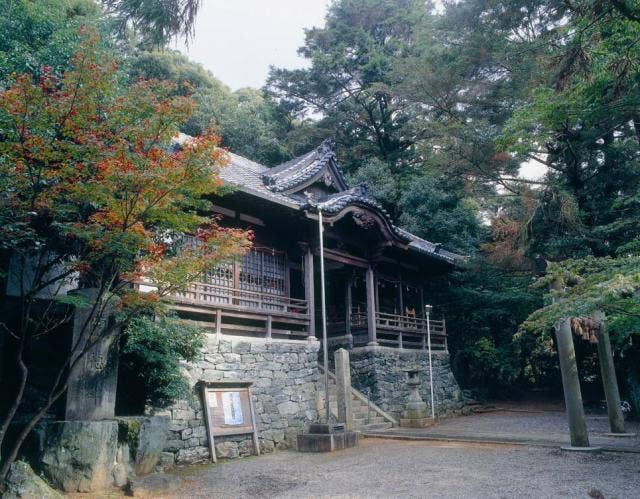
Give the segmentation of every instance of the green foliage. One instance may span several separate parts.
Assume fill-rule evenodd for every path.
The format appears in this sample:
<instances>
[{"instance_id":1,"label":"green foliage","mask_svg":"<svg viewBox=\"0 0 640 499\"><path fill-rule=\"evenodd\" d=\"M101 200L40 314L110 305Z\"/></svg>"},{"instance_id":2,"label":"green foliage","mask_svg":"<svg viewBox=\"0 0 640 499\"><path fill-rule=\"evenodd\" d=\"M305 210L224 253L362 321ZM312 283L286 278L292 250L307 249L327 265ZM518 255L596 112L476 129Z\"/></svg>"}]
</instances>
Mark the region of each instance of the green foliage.
<instances>
[{"instance_id":1,"label":"green foliage","mask_svg":"<svg viewBox=\"0 0 640 499\"><path fill-rule=\"evenodd\" d=\"M453 368L457 378L463 387L475 389L483 396L503 396L512 394L529 386L544 386L545 379L525 373L532 355L537 355L537 345L514 342L513 335L522 321L542 303L542 292L531 288L531 275L526 272L509 272L497 266L488 264L481 256L471 261L466 270L452 273L428 284L427 293L438 312L443 314L446 319ZM499 356L499 364L483 365L484 359L491 353Z\"/></svg>"},{"instance_id":2,"label":"green foliage","mask_svg":"<svg viewBox=\"0 0 640 499\"><path fill-rule=\"evenodd\" d=\"M192 37L197 14L203 0L101 0L116 22L114 27L119 31L121 36L126 36L128 31L133 31L140 45L144 47L160 47L166 45L174 36L183 36L187 39Z\"/></svg>"},{"instance_id":3,"label":"green foliage","mask_svg":"<svg viewBox=\"0 0 640 499\"><path fill-rule=\"evenodd\" d=\"M12 73L29 73L35 76L41 76L44 65L49 67L59 75L67 66L68 62L80 44L79 28L87 25L97 27L100 14L99 6L92 0L1 0L0 5L0 84L4 85Z\"/></svg>"},{"instance_id":4,"label":"green foliage","mask_svg":"<svg viewBox=\"0 0 640 499\"><path fill-rule=\"evenodd\" d=\"M496 347L492 339L483 336L470 346L458 351L453 361L453 368L457 375L457 379L461 386L473 387L475 393L482 398L493 397L499 397L514 394L512 385L519 373L517 363L513 362L511 349L507 346Z\"/></svg>"},{"instance_id":5,"label":"green foliage","mask_svg":"<svg viewBox=\"0 0 640 499\"><path fill-rule=\"evenodd\" d=\"M141 425L140 421L135 419L125 420L120 419L118 422L118 441L121 443L127 443L129 450L131 456L136 456L139 440L139 436Z\"/></svg>"},{"instance_id":6,"label":"green foliage","mask_svg":"<svg viewBox=\"0 0 640 499\"><path fill-rule=\"evenodd\" d=\"M267 165L280 163L315 146L317 136L309 124L292 118L284 109L258 90L248 88L232 91L199 64L193 62L177 51L164 50L149 52L137 52L128 62L128 72L132 81L141 78L151 78L171 82L176 85L176 93L180 95L191 95L197 105L194 113L182 128L186 134L198 136L212 129L221 136L223 145L231 151Z\"/></svg>"},{"instance_id":7,"label":"green foliage","mask_svg":"<svg viewBox=\"0 0 640 499\"><path fill-rule=\"evenodd\" d=\"M205 339L205 331L189 322L170 317L161 317L155 320L149 317L141 316L133 319L125 331L125 340L121 360L127 367L130 372L134 372L145 388L146 403L155 407L165 407L178 400L189 400L191 395L189 385L182 371L182 362L190 362L197 359L204 345Z\"/></svg>"},{"instance_id":8,"label":"green foliage","mask_svg":"<svg viewBox=\"0 0 640 499\"><path fill-rule=\"evenodd\" d=\"M273 68L267 84L268 91L282 102L287 108L299 113L311 112L322 113L325 118L317 125L335 136L338 142L350 152L344 156L346 169L353 171L361 157L377 156L395 166L413 142L409 128L412 111L393 91L398 76L392 72L396 62L410 50L413 29L425 13L424 3L413 0L346 0L331 3L324 28L314 28L307 31L305 45L298 51L312 63L308 69L289 70Z\"/></svg>"},{"instance_id":9,"label":"green foliage","mask_svg":"<svg viewBox=\"0 0 640 499\"><path fill-rule=\"evenodd\" d=\"M542 288L561 286L561 291L553 290L546 295L546 306L532 313L522 325L521 330L525 332L538 332L549 330L559 317L591 317L597 310L605 311L613 343L616 350L623 353L628 349L633 347L633 342L629 342L631 335L640 335L640 256L628 256L616 258L598 258L590 257L574 260L568 260L550 265L545 276L537 281L536 286ZM559 298L552 302L552 297Z\"/></svg>"}]
</instances>

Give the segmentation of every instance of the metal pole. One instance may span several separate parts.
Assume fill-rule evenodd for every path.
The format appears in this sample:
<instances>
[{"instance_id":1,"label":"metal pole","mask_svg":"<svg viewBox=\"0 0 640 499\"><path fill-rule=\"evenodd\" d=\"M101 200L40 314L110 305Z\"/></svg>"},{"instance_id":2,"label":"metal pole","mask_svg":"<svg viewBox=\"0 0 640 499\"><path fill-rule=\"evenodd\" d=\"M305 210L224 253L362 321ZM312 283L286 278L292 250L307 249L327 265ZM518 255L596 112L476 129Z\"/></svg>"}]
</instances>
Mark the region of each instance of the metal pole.
<instances>
[{"instance_id":1,"label":"metal pole","mask_svg":"<svg viewBox=\"0 0 640 499\"><path fill-rule=\"evenodd\" d=\"M330 419L329 377L328 358L327 332L326 323L325 279L324 256L323 233L323 219L321 210L319 207L318 209L320 252L320 267L321 299L322 334L323 352L324 379L325 391L325 403L326 421L329 425Z\"/></svg>"},{"instance_id":2,"label":"metal pole","mask_svg":"<svg viewBox=\"0 0 640 499\"><path fill-rule=\"evenodd\" d=\"M428 357L429 363L430 387L431 409L431 416L435 421L434 389L433 379L432 360L431 337L430 334L430 313L432 306L427 304L425 307L427 326Z\"/></svg>"}]
</instances>

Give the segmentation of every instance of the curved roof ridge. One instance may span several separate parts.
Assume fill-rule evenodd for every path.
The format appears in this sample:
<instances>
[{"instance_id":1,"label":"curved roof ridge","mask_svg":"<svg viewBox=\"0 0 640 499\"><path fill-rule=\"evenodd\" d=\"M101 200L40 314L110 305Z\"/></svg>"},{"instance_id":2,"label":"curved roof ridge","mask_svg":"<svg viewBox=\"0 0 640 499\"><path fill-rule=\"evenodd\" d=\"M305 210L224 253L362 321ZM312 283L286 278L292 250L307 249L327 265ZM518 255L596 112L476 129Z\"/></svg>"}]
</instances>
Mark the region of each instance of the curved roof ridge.
<instances>
[{"instance_id":1,"label":"curved roof ridge","mask_svg":"<svg viewBox=\"0 0 640 499\"><path fill-rule=\"evenodd\" d=\"M276 192L289 191L311 180L332 161L336 164L336 174L340 176L339 181L342 185L347 185L337 167L336 157L331 140L324 140L320 145L311 151L301 156L295 158L270 169L264 173L263 178L266 187L270 190Z\"/></svg>"}]
</instances>

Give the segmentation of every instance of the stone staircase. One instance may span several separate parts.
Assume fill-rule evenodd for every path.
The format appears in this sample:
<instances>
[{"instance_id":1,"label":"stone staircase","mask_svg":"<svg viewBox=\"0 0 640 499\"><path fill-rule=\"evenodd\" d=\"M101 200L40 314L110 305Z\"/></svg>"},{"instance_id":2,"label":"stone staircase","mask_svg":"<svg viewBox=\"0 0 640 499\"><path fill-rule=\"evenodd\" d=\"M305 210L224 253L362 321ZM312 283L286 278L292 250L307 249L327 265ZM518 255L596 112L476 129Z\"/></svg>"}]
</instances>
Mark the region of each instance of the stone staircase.
<instances>
[{"instance_id":1,"label":"stone staircase","mask_svg":"<svg viewBox=\"0 0 640 499\"><path fill-rule=\"evenodd\" d=\"M366 398L363 394L352 388L352 407L354 423L354 430L362 432L387 429L397 426L397 422L390 416ZM336 384L334 375L330 371L329 376L329 391L330 409L333 417L337 419L337 403ZM321 416L324 416L324 403L323 396L318 405ZM322 375L320 379L324 379ZM321 367L321 374L323 372Z\"/></svg>"}]
</instances>

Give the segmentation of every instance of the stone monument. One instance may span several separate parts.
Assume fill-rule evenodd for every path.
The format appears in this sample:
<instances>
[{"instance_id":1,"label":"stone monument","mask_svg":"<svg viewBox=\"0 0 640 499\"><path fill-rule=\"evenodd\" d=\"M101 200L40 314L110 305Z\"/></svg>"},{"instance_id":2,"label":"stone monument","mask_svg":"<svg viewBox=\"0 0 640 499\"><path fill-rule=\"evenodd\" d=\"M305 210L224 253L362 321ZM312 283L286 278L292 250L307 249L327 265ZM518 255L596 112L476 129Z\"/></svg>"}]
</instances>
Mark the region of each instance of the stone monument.
<instances>
[{"instance_id":1,"label":"stone monument","mask_svg":"<svg viewBox=\"0 0 640 499\"><path fill-rule=\"evenodd\" d=\"M298 448L299 452L329 452L356 446L358 442L358 432L352 431L353 423L353 415L351 405L351 388L349 354L345 349L339 349L334 354L336 369L336 388L337 408L339 423L332 423L331 413L326 414L326 423L310 424L308 433L300 434L297 439Z\"/></svg>"},{"instance_id":2,"label":"stone monument","mask_svg":"<svg viewBox=\"0 0 640 499\"><path fill-rule=\"evenodd\" d=\"M409 393L408 402L400 420L400 427L420 428L430 426L436 422L427 416L427 405L422 399L419 392L419 388L421 384L419 376L421 369L413 367L405 370L408 375L407 385L409 388Z\"/></svg>"},{"instance_id":3,"label":"stone monument","mask_svg":"<svg viewBox=\"0 0 640 499\"><path fill-rule=\"evenodd\" d=\"M77 308L74 313L72 339L72 345L77 345L72 359L75 363L74 367L69 375L69 380L66 399L65 420L74 420L95 421L114 418L117 383L118 361L118 334L116 330L108 331L111 314L111 307L107 304L100 320L91 318L91 307ZM75 294L82 295L90 303L96 300L98 290L92 289L75 290ZM78 353L86 349L83 356L75 362ZM98 320L94 327L85 323Z\"/></svg>"},{"instance_id":4,"label":"stone monument","mask_svg":"<svg viewBox=\"0 0 640 499\"><path fill-rule=\"evenodd\" d=\"M48 480L66 492L91 492L115 485L123 485L127 474L115 473L118 451L118 423L114 418L118 363L118 333L110 329L113 310L109 303L105 303L101 314L97 318L92 306L98 298L98 291L92 288L76 290L72 293L84 297L88 306L76 308L74 312L71 350L73 367L69 375L64 421L54 421L47 424L45 449L41 459L42 469Z\"/></svg>"}]
</instances>

